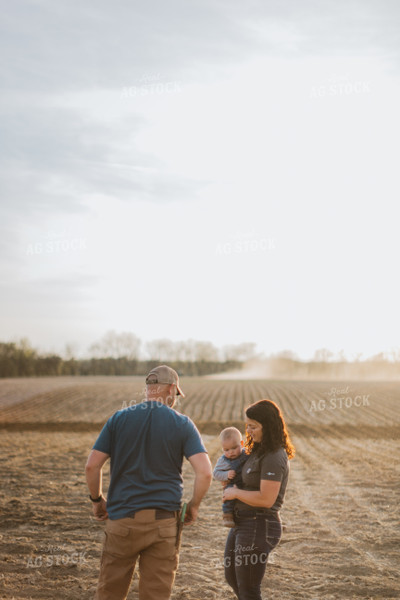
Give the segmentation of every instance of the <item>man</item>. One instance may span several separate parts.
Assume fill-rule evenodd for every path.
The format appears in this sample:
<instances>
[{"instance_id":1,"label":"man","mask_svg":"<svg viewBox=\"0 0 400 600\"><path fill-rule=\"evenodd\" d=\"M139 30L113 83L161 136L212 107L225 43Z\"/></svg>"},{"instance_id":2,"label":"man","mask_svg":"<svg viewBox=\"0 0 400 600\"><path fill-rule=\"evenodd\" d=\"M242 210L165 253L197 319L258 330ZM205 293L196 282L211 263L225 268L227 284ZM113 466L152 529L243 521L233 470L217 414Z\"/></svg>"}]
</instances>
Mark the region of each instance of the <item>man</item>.
<instances>
[{"instance_id":1,"label":"man","mask_svg":"<svg viewBox=\"0 0 400 600\"><path fill-rule=\"evenodd\" d=\"M88 458L86 469L86 476L95 518L100 521L107 520L98 586L94 600L124 600L127 595L137 559L139 558L139 600L169 600L178 563L180 534L179 517L183 489L182 470L183 456L188 459L195 473L193 495L186 509L185 524L190 525L196 520L200 503L210 485L212 476L210 460L199 433L191 419L172 410L178 394L185 397L179 385L178 374L170 367L163 365L151 370L146 379L146 400L139 404L116 412L105 424ZM111 456L111 478L106 501L102 495L102 466Z\"/></svg>"}]
</instances>

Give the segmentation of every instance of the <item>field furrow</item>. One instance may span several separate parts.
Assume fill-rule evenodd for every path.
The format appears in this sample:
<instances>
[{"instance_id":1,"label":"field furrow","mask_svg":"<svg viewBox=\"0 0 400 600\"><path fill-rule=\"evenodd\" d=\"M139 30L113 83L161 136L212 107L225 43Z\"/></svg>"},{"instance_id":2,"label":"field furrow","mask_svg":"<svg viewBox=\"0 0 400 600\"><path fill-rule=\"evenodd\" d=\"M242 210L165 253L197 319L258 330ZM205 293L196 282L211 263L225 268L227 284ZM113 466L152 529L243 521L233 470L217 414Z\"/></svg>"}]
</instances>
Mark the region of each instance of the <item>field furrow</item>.
<instances>
[{"instance_id":1,"label":"field furrow","mask_svg":"<svg viewBox=\"0 0 400 600\"><path fill-rule=\"evenodd\" d=\"M284 531L281 543L273 552L263 584L263 595L272 600L392 600L400 598L400 585L398 574L400 539L400 467L398 462L400 430L400 388L395 382L291 382L262 380L213 380L205 378L181 378L186 397L178 399L175 409L191 417L201 430L213 465L221 452L218 435L222 427L234 424L244 432L244 409L261 398L271 398L282 410L297 452L291 463L291 472L282 515ZM144 380L140 377L63 378L0 380L0 450L3 460L0 465L0 562L3 571L0 580L0 598L29 599L88 600L94 596L103 536L102 526L91 520L84 471L86 458L103 424L115 411L135 406L145 398ZM223 551L227 531L221 524L221 485L214 481L201 508L198 522L184 531L180 564L172 600L225 600L232 597L223 575ZM86 556L81 565L53 564L56 556L70 556L74 551ZM185 489L184 499L189 500L194 479L190 464L185 460L183 473ZM135 578L127 600L137 600L137 582ZM105 470L105 490L109 479L108 465Z\"/></svg>"}]
</instances>

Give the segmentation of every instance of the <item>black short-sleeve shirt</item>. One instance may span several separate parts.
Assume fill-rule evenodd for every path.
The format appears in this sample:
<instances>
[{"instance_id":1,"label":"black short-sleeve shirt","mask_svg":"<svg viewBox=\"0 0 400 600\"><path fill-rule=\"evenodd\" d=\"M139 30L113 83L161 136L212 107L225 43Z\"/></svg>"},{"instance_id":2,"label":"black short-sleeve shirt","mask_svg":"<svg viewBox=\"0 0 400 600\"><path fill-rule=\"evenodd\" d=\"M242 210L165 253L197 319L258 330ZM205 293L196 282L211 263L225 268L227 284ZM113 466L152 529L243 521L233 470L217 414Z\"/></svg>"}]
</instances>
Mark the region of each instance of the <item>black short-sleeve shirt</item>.
<instances>
[{"instance_id":1,"label":"black short-sleeve shirt","mask_svg":"<svg viewBox=\"0 0 400 600\"><path fill-rule=\"evenodd\" d=\"M260 480L281 481L281 486L277 498L273 506L268 510L276 514L282 506L285 494L289 473L289 462L286 451L283 447L275 451L259 456L255 453L250 455L248 459L244 464L242 468L242 478L243 484L240 488L250 491L260 491ZM239 509L249 509L249 505L239 500L235 500L235 507Z\"/></svg>"}]
</instances>

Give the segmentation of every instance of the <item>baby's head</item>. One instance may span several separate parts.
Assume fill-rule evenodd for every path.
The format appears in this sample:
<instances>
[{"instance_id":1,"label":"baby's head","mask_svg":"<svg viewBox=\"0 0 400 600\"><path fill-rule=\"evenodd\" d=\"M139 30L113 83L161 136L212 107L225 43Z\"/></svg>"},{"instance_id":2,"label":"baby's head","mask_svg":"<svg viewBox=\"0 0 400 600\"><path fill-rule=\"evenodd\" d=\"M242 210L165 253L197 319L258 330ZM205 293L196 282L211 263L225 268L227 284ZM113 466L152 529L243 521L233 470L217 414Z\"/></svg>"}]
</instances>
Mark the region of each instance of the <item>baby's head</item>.
<instances>
[{"instance_id":1,"label":"baby's head","mask_svg":"<svg viewBox=\"0 0 400 600\"><path fill-rule=\"evenodd\" d=\"M226 427L220 434L220 438L222 446L223 451L226 458L230 459L234 459L240 456L243 446L243 442L242 435L238 429L234 427Z\"/></svg>"}]
</instances>

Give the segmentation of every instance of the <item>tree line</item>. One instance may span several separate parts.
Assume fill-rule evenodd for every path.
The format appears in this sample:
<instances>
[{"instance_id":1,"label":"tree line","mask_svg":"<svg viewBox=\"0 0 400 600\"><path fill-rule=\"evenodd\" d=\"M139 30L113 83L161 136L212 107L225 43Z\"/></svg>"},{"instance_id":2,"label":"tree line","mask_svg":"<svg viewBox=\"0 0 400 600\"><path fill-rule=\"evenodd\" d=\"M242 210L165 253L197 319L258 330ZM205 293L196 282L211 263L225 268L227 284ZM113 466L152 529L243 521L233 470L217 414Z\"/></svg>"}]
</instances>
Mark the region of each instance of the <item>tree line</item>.
<instances>
[{"instance_id":1,"label":"tree line","mask_svg":"<svg viewBox=\"0 0 400 600\"><path fill-rule=\"evenodd\" d=\"M199 376L240 369L244 361L249 359L254 353L255 344L248 343L225 347L219 350L209 342L190 340L182 342L173 342L167 339L155 340L146 344L144 350L144 357L141 353L141 342L134 334L109 332L89 348L90 358L76 358L71 347L67 346L64 357L54 353L41 353L31 345L27 339L23 339L18 342L0 342L0 378L79 375L83 376L96 375L145 375L155 366L161 363L166 363L176 370L181 376Z\"/></svg>"},{"instance_id":2,"label":"tree line","mask_svg":"<svg viewBox=\"0 0 400 600\"><path fill-rule=\"evenodd\" d=\"M166 339L159 339L142 344L141 340L132 333L118 333L109 330L101 339L90 346L87 358L77 358L72 347L67 345L63 357L55 353L42 353L32 347L27 338L16 342L0 342L0 378L49 376L130 375L145 376L154 366L164 363L171 365L181 376L200 376L224 372L240 370L246 362L256 374L265 378L294 379L359 379L384 376L389 379L400 376L400 350L394 350L389 353L381 353L362 361L358 354L353 361L347 361L342 353L336 357L327 349L318 349L311 361L300 361L293 352L286 350L267 358L256 355L254 343L244 343L216 348L211 342L190 340L176 342Z\"/></svg>"}]
</instances>

